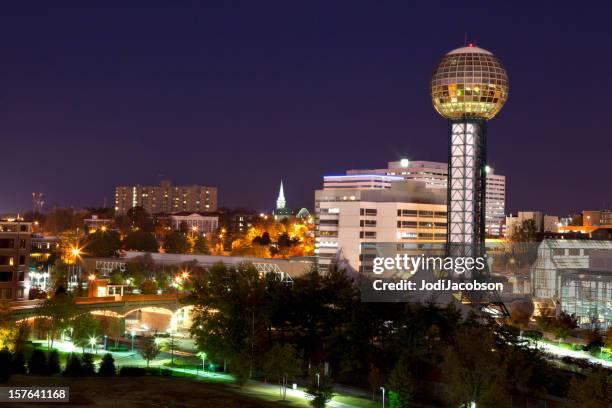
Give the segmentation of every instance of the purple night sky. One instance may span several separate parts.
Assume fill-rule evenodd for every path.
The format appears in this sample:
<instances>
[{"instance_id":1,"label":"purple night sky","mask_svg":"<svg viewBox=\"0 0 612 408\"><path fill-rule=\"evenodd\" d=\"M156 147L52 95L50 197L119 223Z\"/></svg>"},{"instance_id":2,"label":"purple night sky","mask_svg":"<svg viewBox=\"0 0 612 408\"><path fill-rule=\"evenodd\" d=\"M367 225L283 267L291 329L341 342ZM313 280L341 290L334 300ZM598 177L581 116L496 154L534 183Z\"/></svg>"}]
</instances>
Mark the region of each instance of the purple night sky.
<instances>
[{"instance_id":1,"label":"purple night sky","mask_svg":"<svg viewBox=\"0 0 612 408\"><path fill-rule=\"evenodd\" d=\"M164 177L176 184L201 184L219 186L220 205L272 209L281 177L289 207L313 207L313 190L321 186L324 174L336 174L350 168L375 168L404 156L413 159L445 161L447 153L447 124L431 107L428 88L431 72L444 53L463 44L466 30L470 41L493 52L504 62L510 78L510 98L504 109L489 125L489 161L496 171L507 176L507 210L538 209L557 215L612 206L611 186L612 44L611 5L601 2L601 9L569 3L566 8L552 2L420 2L326 1L229 1L225 2L163 1L137 2L114 1L6 2L0 20L1 61L0 126L3 143L0 212L30 210L32 191L44 192L47 209L55 203L67 206L102 206L104 198L111 207L115 184L156 184Z\"/></svg>"}]
</instances>

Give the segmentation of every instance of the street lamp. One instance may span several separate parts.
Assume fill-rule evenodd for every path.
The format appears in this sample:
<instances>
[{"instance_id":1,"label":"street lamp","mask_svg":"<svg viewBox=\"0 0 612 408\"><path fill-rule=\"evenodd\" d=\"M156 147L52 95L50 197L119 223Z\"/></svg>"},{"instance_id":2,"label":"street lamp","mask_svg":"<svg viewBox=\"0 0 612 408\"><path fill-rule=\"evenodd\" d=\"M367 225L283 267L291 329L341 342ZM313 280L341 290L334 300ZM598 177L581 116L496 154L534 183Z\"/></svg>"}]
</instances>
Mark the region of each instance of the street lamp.
<instances>
[{"instance_id":1,"label":"street lamp","mask_svg":"<svg viewBox=\"0 0 612 408\"><path fill-rule=\"evenodd\" d=\"M316 373L317 379L317 389L321 388L320 387L320 374L318 373Z\"/></svg>"},{"instance_id":2,"label":"street lamp","mask_svg":"<svg viewBox=\"0 0 612 408\"><path fill-rule=\"evenodd\" d=\"M205 352L202 352L198 353L201 357L202 358L203 372L205 372L205 362L207 357L207 353Z\"/></svg>"},{"instance_id":3,"label":"street lamp","mask_svg":"<svg viewBox=\"0 0 612 408\"><path fill-rule=\"evenodd\" d=\"M96 344L96 342L97 342L95 337L90 337L89 343L91 347L93 353L94 348ZM97 353L97 347L96 349L96 355Z\"/></svg>"},{"instance_id":4,"label":"street lamp","mask_svg":"<svg viewBox=\"0 0 612 408\"><path fill-rule=\"evenodd\" d=\"M380 388L382 392L382 408L386 407L385 406L385 389L384 387L380 387Z\"/></svg>"},{"instance_id":5,"label":"street lamp","mask_svg":"<svg viewBox=\"0 0 612 408\"><path fill-rule=\"evenodd\" d=\"M78 275L77 260L79 256L80 258L81 253L81 249L77 246L75 246L71 248L70 252L74 259L73 271L75 282L76 283L79 279Z\"/></svg>"},{"instance_id":6,"label":"street lamp","mask_svg":"<svg viewBox=\"0 0 612 408\"><path fill-rule=\"evenodd\" d=\"M134 338L136 333L133 330L130 332L131 336L131 349L133 353L134 351Z\"/></svg>"}]
</instances>

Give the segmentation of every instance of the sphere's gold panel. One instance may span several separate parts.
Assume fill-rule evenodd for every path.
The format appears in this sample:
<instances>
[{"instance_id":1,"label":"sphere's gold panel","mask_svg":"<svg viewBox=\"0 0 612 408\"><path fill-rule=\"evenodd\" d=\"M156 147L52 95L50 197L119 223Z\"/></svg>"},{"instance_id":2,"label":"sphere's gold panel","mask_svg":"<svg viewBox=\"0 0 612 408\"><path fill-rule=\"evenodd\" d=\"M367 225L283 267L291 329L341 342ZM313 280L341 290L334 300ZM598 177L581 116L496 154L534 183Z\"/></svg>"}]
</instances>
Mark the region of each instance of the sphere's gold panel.
<instances>
[{"instance_id":1,"label":"sphere's gold panel","mask_svg":"<svg viewBox=\"0 0 612 408\"><path fill-rule=\"evenodd\" d=\"M509 87L507 73L499 59L486 50L471 45L451 51L444 56L434 71L431 82L431 92L432 102L436 110L443 116L450 119L473 118L491 119L499 112L508 97Z\"/></svg>"}]
</instances>

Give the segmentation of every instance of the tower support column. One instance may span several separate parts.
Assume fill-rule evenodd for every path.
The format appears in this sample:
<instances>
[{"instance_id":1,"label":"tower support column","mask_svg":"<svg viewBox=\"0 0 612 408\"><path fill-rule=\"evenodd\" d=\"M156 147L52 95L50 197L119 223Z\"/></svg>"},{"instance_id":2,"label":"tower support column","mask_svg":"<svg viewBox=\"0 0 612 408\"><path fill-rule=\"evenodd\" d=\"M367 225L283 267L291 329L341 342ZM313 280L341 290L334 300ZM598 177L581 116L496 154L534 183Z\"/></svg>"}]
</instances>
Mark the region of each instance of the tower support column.
<instances>
[{"instance_id":1,"label":"tower support column","mask_svg":"<svg viewBox=\"0 0 612 408\"><path fill-rule=\"evenodd\" d=\"M486 121L478 119L459 119L449 121L449 142L448 195L447 209L448 213L447 238L447 252L449 256L464 257L478 257L484 255L485 229L486 158Z\"/></svg>"}]
</instances>

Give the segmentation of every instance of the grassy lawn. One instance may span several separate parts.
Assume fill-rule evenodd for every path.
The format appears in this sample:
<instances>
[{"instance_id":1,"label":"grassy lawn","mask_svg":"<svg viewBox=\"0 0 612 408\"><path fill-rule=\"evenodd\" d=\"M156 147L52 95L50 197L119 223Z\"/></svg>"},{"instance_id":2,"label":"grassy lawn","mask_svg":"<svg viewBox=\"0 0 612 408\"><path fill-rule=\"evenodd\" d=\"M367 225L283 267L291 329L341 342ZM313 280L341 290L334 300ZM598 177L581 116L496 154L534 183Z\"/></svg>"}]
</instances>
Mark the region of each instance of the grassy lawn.
<instances>
[{"instance_id":1,"label":"grassy lawn","mask_svg":"<svg viewBox=\"0 0 612 408\"><path fill-rule=\"evenodd\" d=\"M369 399L359 397L340 395L336 395L332 400L334 401L352 405L356 407L365 408L377 408L381 407L381 401L373 401Z\"/></svg>"},{"instance_id":2,"label":"grassy lawn","mask_svg":"<svg viewBox=\"0 0 612 408\"><path fill-rule=\"evenodd\" d=\"M70 386L70 405L81 406L90 406L114 408L121 407L149 407L153 406L170 407L197 407L218 408L294 407L307 406L289 402L278 402L278 394L274 397L253 392L247 387L239 391L236 387L202 383L186 379L151 377L132 378L128 377L104 378L89 377L79 378L45 377L13 376L9 382L3 384L3 386ZM14 403L11 407L43 407L49 404L21 403Z\"/></svg>"}]
</instances>

